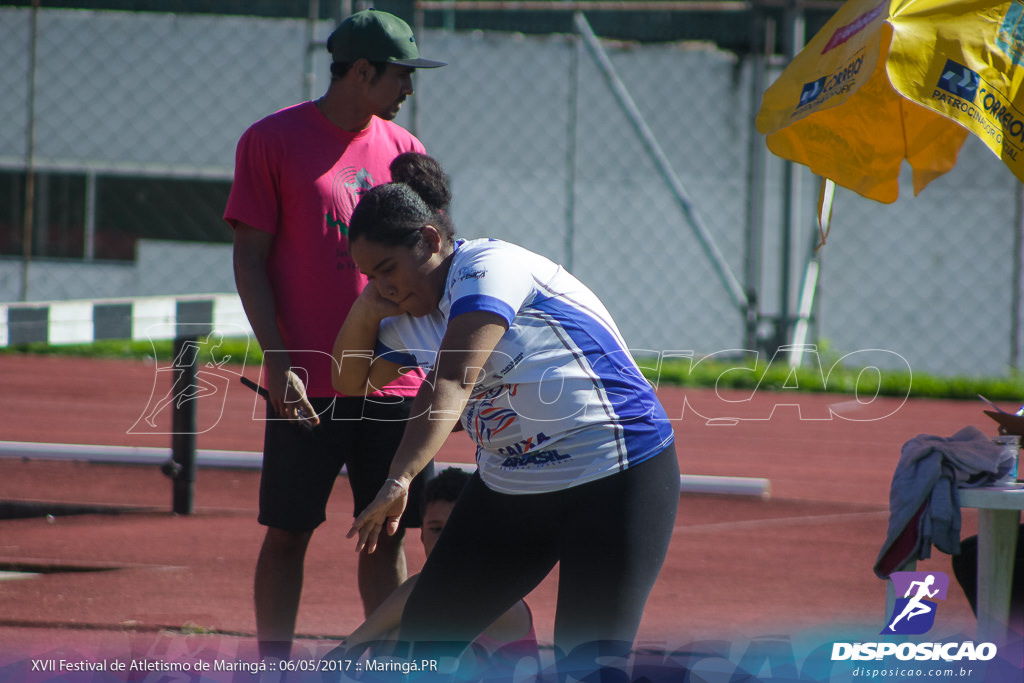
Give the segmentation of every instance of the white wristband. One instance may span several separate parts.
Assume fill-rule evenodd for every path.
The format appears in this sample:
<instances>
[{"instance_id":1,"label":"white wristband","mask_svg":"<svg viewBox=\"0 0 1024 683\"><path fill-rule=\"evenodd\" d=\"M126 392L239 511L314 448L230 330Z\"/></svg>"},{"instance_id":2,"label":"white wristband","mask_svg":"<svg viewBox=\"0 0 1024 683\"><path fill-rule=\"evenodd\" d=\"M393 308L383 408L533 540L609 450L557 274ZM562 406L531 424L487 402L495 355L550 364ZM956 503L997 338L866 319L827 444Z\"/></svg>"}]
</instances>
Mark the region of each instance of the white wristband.
<instances>
[{"instance_id":1,"label":"white wristband","mask_svg":"<svg viewBox=\"0 0 1024 683\"><path fill-rule=\"evenodd\" d=\"M404 490L408 492L408 484L402 482L396 478L390 477L385 480L385 484L391 482L395 484Z\"/></svg>"}]
</instances>

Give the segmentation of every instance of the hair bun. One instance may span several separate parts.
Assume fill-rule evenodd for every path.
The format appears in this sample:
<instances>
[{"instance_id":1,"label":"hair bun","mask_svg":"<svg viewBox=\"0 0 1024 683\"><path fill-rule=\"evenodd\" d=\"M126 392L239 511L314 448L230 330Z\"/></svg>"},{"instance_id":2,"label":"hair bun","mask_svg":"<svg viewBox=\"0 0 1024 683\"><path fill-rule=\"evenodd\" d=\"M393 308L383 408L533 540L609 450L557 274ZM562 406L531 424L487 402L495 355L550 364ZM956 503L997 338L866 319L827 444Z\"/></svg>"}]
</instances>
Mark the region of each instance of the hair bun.
<instances>
[{"instance_id":1,"label":"hair bun","mask_svg":"<svg viewBox=\"0 0 1024 683\"><path fill-rule=\"evenodd\" d=\"M408 186L421 197L426 204L434 211L447 211L452 199L448 177L438 162L433 158L423 154L412 152L408 152L400 155L393 160L390 166L393 182L400 182Z\"/></svg>"}]
</instances>

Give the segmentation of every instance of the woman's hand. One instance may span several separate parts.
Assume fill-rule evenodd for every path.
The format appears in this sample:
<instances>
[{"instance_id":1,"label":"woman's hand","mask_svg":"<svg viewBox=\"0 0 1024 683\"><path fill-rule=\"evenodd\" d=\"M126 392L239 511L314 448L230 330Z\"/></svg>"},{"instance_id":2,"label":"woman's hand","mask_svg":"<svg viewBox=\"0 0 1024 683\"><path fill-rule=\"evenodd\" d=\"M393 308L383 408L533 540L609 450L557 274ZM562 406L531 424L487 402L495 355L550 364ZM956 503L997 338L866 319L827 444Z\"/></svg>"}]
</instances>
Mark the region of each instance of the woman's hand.
<instances>
[{"instance_id":1,"label":"woman's hand","mask_svg":"<svg viewBox=\"0 0 1024 683\"><path fill-rule=\"evenodd\" d=\"M358 534L356 553L366 548L368 553L374 552L382 529L389 535L393 535L398 531L399 522L408 502L409 479L401 478L387 478L374 500L354 521L346 537L351 538Z\"/></svg>"}]
</instances>

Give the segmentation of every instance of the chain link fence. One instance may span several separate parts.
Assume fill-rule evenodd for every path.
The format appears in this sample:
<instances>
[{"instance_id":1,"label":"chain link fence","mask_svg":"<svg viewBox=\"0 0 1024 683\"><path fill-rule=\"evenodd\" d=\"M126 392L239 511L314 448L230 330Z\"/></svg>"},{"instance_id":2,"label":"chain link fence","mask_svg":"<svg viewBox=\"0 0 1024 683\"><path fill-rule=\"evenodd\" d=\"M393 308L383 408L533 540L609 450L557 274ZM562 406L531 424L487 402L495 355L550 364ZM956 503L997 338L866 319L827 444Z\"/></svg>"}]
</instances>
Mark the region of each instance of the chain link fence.
<instances>
[{"instance_id":1,"label":"chain link fence","mask_svg":"<svg viewBox=\"0 0 1024 683\"><path fill-rule=\"evenodd\" d=\"M455 226L464 237L491 236L514 241L564 264L603 297L631 346L643 355L690 351L699 355L746 348L771 353L787 339L799 305L805 264L815 241L816 180L801 169L792 199L785 197L783 163L766 152L753 124L762 91L782 69L778 59L740 48L757 29L746 5L725 3L687 24L680 8L592 14L582 11L443 12L407 2L393 10L419 26L420 51L451 66L416 74L417 92L397 121L413 130L453 177ZM273 111L323 92L329 76L324 40L346 8L302 1L286 3L207 3L207 11L182 11L197 3L156 0L97 10L0 5L0 89L0 259L0 303L233 292L229 229L220 218L231 182L235 143L248 124ZM1015 254L1020 248L1020 185L991 153L971 139L956 168L917 196L883 206L839 190L832 234L823 250L808 342L818 341L837 357L871 349L885 350L877 363L941 374L1006 375L1017 369L1020 338ZM683 28L651 41L626 40L619 34L633 25ZM517 33L526 15L542 29Z\"/></svg>"}]
</instances>

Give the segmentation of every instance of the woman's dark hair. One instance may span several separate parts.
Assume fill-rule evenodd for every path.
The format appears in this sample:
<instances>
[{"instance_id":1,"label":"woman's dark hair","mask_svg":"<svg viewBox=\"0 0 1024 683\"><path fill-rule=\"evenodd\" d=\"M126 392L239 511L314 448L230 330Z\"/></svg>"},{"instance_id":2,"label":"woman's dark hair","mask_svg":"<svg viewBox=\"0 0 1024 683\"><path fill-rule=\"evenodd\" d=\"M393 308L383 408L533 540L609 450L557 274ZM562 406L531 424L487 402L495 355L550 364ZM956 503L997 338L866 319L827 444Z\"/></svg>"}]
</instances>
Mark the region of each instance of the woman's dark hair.
<instances>
[{"instance_id":1,"label":"woman's dark hair","mask_svg":"<svg viewBox=\"0 0 1024 683\"><path fill-rule=\"evenodd\" d=\"M452 200L448 175L436 160L426 155L413 152L407 152L396 157L389 166L393 182L403 183L411 187L433 211L447 211Z\"/></svg>"},{"instance_id":2,"label":"woman's dark hair","mask_svg":"<svg viewBox=\"0 0 1024 683\"><path fill-rule=\"evenodd\" d=\"M364 239L388 246L415 246L421 238L421 228L428 224L435 226L445 242L453 243L455 231L448 213L451 197L448 177L436 160L423 154L409 152L396 157L391 164L392 182L375 187L364 193L351 217L348 236L350 241Z\"/></svg>"}]
</instances>

